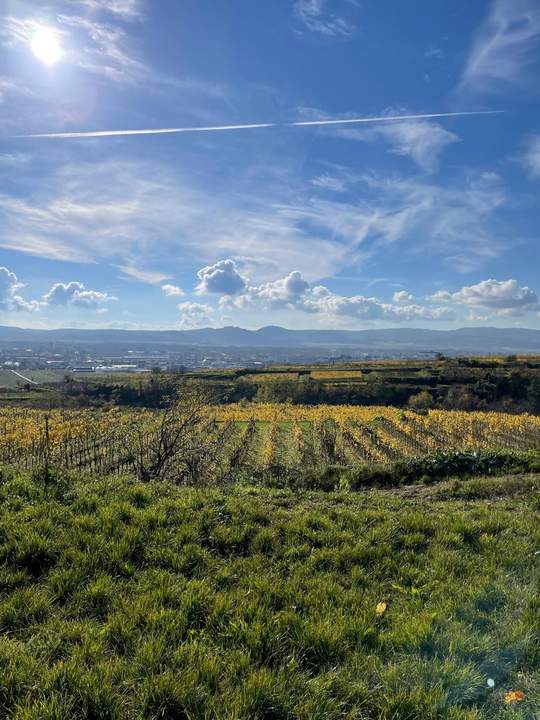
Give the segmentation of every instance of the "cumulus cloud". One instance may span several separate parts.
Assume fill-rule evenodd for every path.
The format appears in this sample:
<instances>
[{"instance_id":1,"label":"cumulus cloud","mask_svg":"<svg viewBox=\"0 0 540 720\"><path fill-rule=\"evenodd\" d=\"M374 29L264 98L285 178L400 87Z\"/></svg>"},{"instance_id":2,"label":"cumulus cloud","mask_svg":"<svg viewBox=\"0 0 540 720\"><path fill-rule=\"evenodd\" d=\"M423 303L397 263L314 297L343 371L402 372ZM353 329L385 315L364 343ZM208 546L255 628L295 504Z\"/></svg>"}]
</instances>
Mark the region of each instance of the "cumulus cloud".
<instances>
[{"instance_id":1,"label":"cumulus cloud","mask_svg":"<svg viewBox=\"0 0 540 720\"><path fill-rule=\"evenodd\" d=\"M231 259L226 259L219 261L213 265L206 266L200 269L197 274L200 281L197 287L197 293L202 294L207 293L225 295L234 295L243 291L246 286L246 279L239 274L236 267L236 263Z\"/></svg>"},{"instance_id":2,"label":"cumulus cloud","mask_svg":"<svg viewBox=\"0 0 540 720\"><path fill-rule=\"evenodd\" d=\"M310 287L308 282L304 279L299 271L292 271L286 276L271 282L246 287L245 291L235 300L234 304L238 307L245 307L259 304L269 308L276 309L282 307L293 307Z\"/></svg>"},{"instance_id":3,"label":"cumulus cloud","mask_svg":"<svg viewBox=\"0 0 540 720\"><path fill-rule=\"evenodd\" d=\"M451 301L452 295L449 291L445 290L439 290L429 297L431 300L437 302L446 302Z\"/></svg>"},{"instance_id":4,"label":"cumulus cloud","mask_svg":"<svg viewBox=\"0 0 540 720\"><path fill-rule=\"evenodd\" d=\"M179 304L177 307L181 314L179 326L185 329L192 329L210 325L213 321L213 309L210 305L187 301Z\"/></svg>"},{"instance_id":5,"label":"cumulus cloud","mask_svg":"<svg viewBox=\"0 0 540 720\"><path fill-rule=\"evenodd\" d=\"M374 297L357 296L343 296L332 292L323 285L310 285L298 271L293 271L286 276L277 280L259 285L246 287L246 291L233 298L226 298L224 304L242 309L257 307L264 310L272 310L285 308L311 314L330 321L347 318L363 321L386 321L399 322L403 321L451 319L453 315L451 309L438 307L432 308L409 303L413 296L405 291L394 295L395 304L385 303Z\"/></svg>"},{"instance_id":6,"label":"cumulus cloud","mask_svg":"<svg viewBox=\"0 0 540 720\"><path fill-rule=\"evenodd\" d=\"M186 293L178 286L170 284L165 284L160 287L166 296L182 296Z\"/></svg>"},{"instance_id":7,"label":"cumulus cloud","mask_svg":"<svg viewBox=\"0 0 540 720\"><path fill-rule=\"evenodd\" d=\"M17 293L24 285L19 282L15 274L5 267L0 267L0 310L15 311L33 311L39 309L39 304L35 301L26 301Z\"/></svg>"},{"instance_id":8,"label":"cumulus cloud","mask_svg":"<svg viewBox=\"0 0 540 720\"><path fill-rule=\"evenodd\" d=\"M504 314L535 310L540 307L538 296L532 289L526 286L521 287L515 279L501 281L493 279L488 279L471 286L466 286L451 295L451 300L455 303L491 309Z\"/></svg>"},{"instance_id":9,"label":"cumulus cloud","mask_svg":"<svg viewBox=\"0 0 540 720\"><path fill-rule=\"evenodd\" d=\"M532 69L538 62L537 50L540 39L540 6L536 0L494 0L488 16L482 26L468 57L459 89L495 93L501 92L512 86L526 86Z\"/></svg>"},{"instance_id":10,"label":"cumulus cloud","mask_svg":"<svg viewBox=\"0 0 540 720\"><path fill-rule=\"evenodd\" d=\"M117 300L117 298L106 293L93 290L87 290L82 282L72 281L68 283L55 283L48 292L43 297L43 304L51 306L72 306L97 310L103 307L106 303Z\"/></svg>"},{"instance_id":11,"label":"cumulus cloud","mask_svg":"<svg viewBox=\"0 0 540 720\"><path fill-rule=\"evenodd\" d=\"M540 135L536 135L528 140L526 152L523 158L523 163L531 178L540 178Z\"/></svg>"},{"instance_id":12,"label":"cumulus cloud","mask_svg":"<svg viewBox=\"0 0 540 720\"><path fill-rule=\"evenodd\" d=\"M303 307L307 312L317 313L329 318L336 317L345 317L367 321L388 321L397 322L422 320L426 321L437 320L449 320L453 318L453 313L447 308L434 308L413 304L406 305L385 303L374 297L367 297L359 295L347 297L332 293L328 291L324 292L325 288L315 288L318 292L306 298Z\"/></svg>"},{"instance_id":13,"label":"cumulus cloud","mask_svg":"<svg viewBox=\"0 0 540 720\"><path fill-rule=\"evenodd\" d=\"M393 301L396 303L405 303L413 301L413 295L405 290L400 291L396 291L393 295Z\"/></svg>"}]
</instances>

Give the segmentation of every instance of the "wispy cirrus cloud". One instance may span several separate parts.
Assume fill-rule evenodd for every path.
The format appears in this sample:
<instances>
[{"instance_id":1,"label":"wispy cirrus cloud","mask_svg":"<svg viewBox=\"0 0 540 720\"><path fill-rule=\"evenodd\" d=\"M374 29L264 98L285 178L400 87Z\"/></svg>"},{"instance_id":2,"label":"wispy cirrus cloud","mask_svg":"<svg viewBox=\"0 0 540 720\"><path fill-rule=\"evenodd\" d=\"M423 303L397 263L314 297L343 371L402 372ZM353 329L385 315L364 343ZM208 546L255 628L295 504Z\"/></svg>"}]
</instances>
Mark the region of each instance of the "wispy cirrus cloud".
<instances>
[{"instance_id":1,"label":"wispy cirrus cloud","mask_svg":"<svg viewBox=\"0 0 540 720\"><path fill-rule=\"evenodd\" d=\"M35 97L35 92L25 83L15 78L6 76L0 76L0 104L4 103L8 98L19 97Z\"/></svg>"},{"instance_id":2,"label":"wispy cirrus cloud","mask_svg":"<svg viewBox=\"0 0 540 720\"><path fill-rule=\"evenodd\" d=\"M307 31L320 34L328 37L346 39L352 37L356 30L356 26L344 16L333 12L330 8L331 2L328 0L296 0L293 6L293 14L295 18L301 25L304 32Z\"/></svg>"},{"instance_id":3,"label":"wispy cirrus cloud","mask_svg":"<svg viewBox=\"0 0 540 720\"><path fill-rule=\"evenodd\" d=\"M132 265L119 265L118 268L125 277L150 285L158 285L171 277L169 274L159 271L145 269L140 267L136 267Z\"/></svg>"},{"instance_id":4,"label":"wispy cirrus cloud","mask_svg":"<svg viewBox=\"0 0 540 720\"><path fill-rule=\"evenodd\" d=\"M69 4L86 9L94 13L103 13L112 15L117 18L130 21L135 20L141 20L143 16L142 4L140 0L68 0Z\"/></svg>"},{"instance_id":5,"label":"wispy cirrus cloud","mask_svg":"<svg viewBox=\"0 0 540 720\"><path fill-rule=\"evenodd\" d=\"M40 257L66 261L91 263L104 261L120 267L123 273L142 281L159 283L170 276L175 264L183 265L194 257L211 264L219 256L242 255L249 266L256 266L262 276L273 274L284 263L300 266L314 277L330 275L340 263L345 249L329 239L307 232L272 208L272 196L265 191L230 195L226 190L209 194L204 188L194 188L192 181L175 176L168 167L157 163L127 161L112 158L108 161L67 165L32 180L23 197L5 192L0 194L0 246ZM314 257L307 258L305 248L309 242ZM285 193L273 198L283 200Z\"/></svg>"},{"instance_id":6,"label":"wispy cirrus cloud","mask_svg":"<svg viewBox=\"0 0 540 720\"><path fill-rule=\"evenodd\" d=\"M0 20L0 34L8 47L15 48L30 46L33 36L39 28L46 27L57 35L64 51L63 62L80 68L88 72L104 76L113 81L134 84L147 80L154 81L159 77L146 63L134 56L128 45L128 35L121 26L87 16L58 13L53 15L36 13L35 15L22 17L9 15Z\"/></svg>"},{"instance_id":7,"label":"wispy cirrus cloud","mask_svg":"<svg viewBox=\"0 0 540 720\"><path fill-rule=\"evenodd\" d=\"M174 89L223 101L227 98L227 89L220 83L199 80L191 76L172 77L160 71L140 57L141 35L134 37L133 28L117 21L143 19L139 3L122 0L63 0L55 5L54 11L49 7L25 16L7 15L0 18L0 36L7 47L14 49L28 48L36 31L44 26L57 36L63 52L62 63L71 65L90 75L97 76L114 83L135 86L143 86L147 89ZM5 78L5 92L14 92L13 82L16 90L20 80ZM77 14L71 11L85 8L91 12ZM2 95L2 81L0 77L0 100ZM106 15L113 16L113 23Z\"/></svg>"},{"instance_id":8,"label":"wispy cirrus cloud","mask_svg":"<svg viewBox=\"0 0 540 720\"><path fill-rule=\"evenodd\" d=\"M82 16L59 14L57 19L61 27L77 33L85 37L85 45L82 52L80 49L69 51L75 65L86 71L99 74L117 82L138 84L146 79L150 80L154 74L146 63L132 55L127 48L127 34L121 27Z\"/></svg>"},{"instance_id":9,"label":"wispy cirrus cloud","mask_svg":"<svg viewBox=\"0 0 540 720\"><path fill-rule=\"evenodd\" d=\"M310 183L315 187L325 191L343 192L345 188L346 184L345 180L326 173L313 177Z\"/></svg>"},{"instance_id":10,"label":"wispy cirrus cloud","mask_svg":"<svg viewBox=\"0 0 540 720\"><path fill-rule=\"evenodd\" d=\"M499 177L488 173L475 174L462 180L442 185L422 179L360 174L351 179L351 171L347 171L348 194L327 196L308 181L298 181L294 204L286 187L257 183L250 189L230 193L230 187L216 188L210 193L158 163L128 161L112 158L103 162L72 164L31 180L24 197L6 192L0 194L0 247L56 260L91 263L104 262L119 267L123 273L140 281L160 284L187 264L207 262L205 274L198 280L210 291L216 280L233 275L216 266L216 260L225 257L240 263L237 274L262 282L274 277L284 266L298 268L310 281L331 276L346 266L359 267L369 258L383 257L389 246L399 246L402 252L443 259L453 270L470 270L505 251L510 245L497 213L508 201Z\"/></svg>"},{"instance_id":11,"label":"wispy cirrus cloud","mask_svg":"<svg viewBox=\"0 0 540 720\"><path fill-rule=\"evenodd\" d=\"M540 178L540 135L531 136L526 143L526 149L521 159L523 165L526 169L530 177L534 179Z\"/></svg>"},{"instance_id":12,"label":"wispy cirrus cloud","mask_svg":"<svg viewBox=\"0 0 540 720\"><path fill-rule=\"evenodd\" d=\"M538 68L538 49L540 41L540 6L536 0L493 0L489 13L480 29L466 62L458 92L501 93L514 86L524 88L534 81L533 68Z\"/></svg>"},{"instance_id":13,"label":"wispy cirrus cloud","mask_svg":"<svg viewBox=\"0 0 540 720\"><path fill-rule=\"evenodd\" d=\"M343 128L333 131L341 138L366 142L384 142L388 147L390 152L397 155L410 157L420 169L426 172L431 172L436 169L441 155L447 146L460 141L459 137L438 123L419 120L411 120L359 129Z\"/></svg>"}]
</instances>

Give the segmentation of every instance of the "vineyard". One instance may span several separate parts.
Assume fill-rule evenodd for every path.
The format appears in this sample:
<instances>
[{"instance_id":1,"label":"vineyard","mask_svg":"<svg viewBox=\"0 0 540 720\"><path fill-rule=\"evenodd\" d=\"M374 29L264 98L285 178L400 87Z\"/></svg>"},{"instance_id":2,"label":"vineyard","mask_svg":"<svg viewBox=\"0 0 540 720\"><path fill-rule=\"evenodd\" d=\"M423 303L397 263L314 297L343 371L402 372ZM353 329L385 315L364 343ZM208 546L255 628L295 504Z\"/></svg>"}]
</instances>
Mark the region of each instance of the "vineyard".
<instances>
[{"instance_id":1,"label":"vineyard","mask_svg":"<svg viewBox=\"0 0 540 720\"><path fill-rule=\"evenodd\" d=\"M407 458L421 457L442 451L461 450L540 450L540 417L487 412L469 412L434 410L422 413L381 406L304 406L256 404L205 407L194 434L212 441L215 477L227 476L242 468L270 468L276 466L307 469L327 465L346 467L370 464L386 465ZM0 463L17 465L30 469L47 462L69 469L83 469L105 473L130 471L134 463L134 451L129 449L135 436L138 456L151 453L163 416L162 412L147 410L58 410L46 411L20 408L0 410ZM199 446L192 438L193 455Z\"/></svg>"}]
</instances>

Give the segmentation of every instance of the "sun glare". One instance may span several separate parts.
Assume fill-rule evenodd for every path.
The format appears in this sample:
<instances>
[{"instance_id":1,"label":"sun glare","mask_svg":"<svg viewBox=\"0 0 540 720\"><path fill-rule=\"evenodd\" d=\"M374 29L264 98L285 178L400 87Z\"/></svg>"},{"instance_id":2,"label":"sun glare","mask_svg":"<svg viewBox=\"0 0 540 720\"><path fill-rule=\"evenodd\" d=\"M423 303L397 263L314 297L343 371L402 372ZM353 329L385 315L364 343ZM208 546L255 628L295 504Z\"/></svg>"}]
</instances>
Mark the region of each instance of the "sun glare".
<instances>
[{"instance_id":1,"label":"sun glare","mask_svg":"<svg viewBox=\"0 0 540 720\"><path fill-rule=\"evenodd\" d=\"M35 57L46 65L51 66L60 60L64 53L59 41L57 33L51 29L43 26L36 29L31 39L31 49Z\"/></svg>"}]
</instances>

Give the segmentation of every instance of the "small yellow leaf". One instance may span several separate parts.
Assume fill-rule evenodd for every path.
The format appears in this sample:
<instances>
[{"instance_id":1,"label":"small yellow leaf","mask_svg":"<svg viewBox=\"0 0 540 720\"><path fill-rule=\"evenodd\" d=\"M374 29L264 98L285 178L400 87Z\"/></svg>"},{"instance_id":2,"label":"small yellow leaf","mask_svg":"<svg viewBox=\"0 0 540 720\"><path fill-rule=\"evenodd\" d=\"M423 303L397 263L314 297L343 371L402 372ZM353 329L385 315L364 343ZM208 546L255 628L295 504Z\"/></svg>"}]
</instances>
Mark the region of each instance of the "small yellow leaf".
<instances>
[{"instance_id":1,"label":"small yellow leaf","mask_svg":"<svg viewBox=\"0 0 540 720\"><path fill-rule=\"evenodd\" d=\"M521 691L512 690L507 692L504 696L504 702L507 704L511 704L515 702L522 701L526 695Z\"/></svg>"},{"instance_id":2,"label":"small yellow leaf","mask_svg":"<svg viewBox=\"0 0 540 720\"><path fill-rule=\"evenodd\" d=\"M379 602L376 607L376 614L380 616L384 615L387 609L387 603L385 602Z\"/></svg>"}]
</instances>

